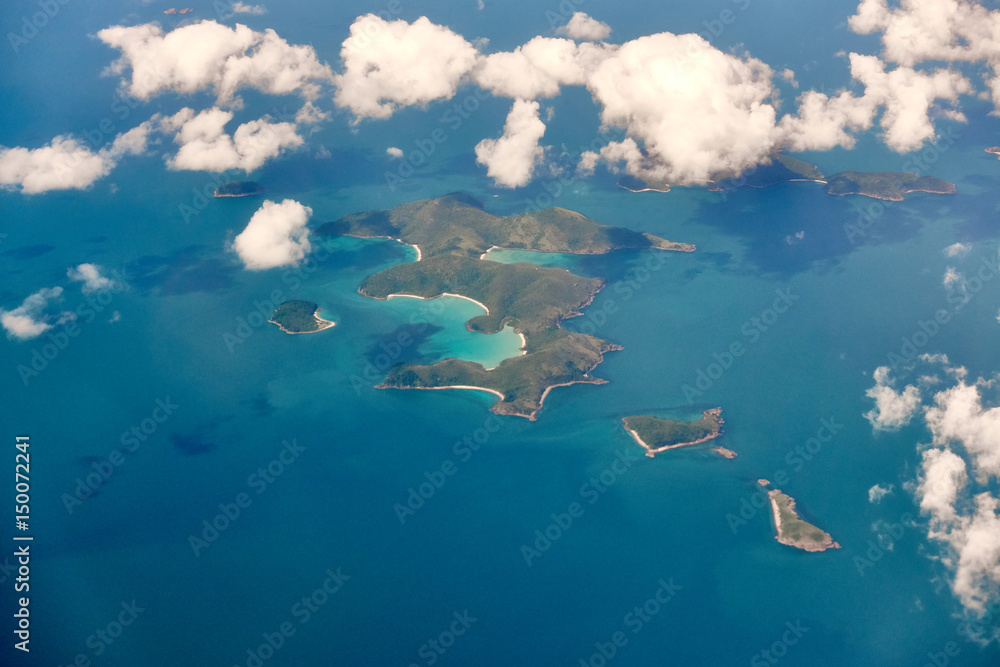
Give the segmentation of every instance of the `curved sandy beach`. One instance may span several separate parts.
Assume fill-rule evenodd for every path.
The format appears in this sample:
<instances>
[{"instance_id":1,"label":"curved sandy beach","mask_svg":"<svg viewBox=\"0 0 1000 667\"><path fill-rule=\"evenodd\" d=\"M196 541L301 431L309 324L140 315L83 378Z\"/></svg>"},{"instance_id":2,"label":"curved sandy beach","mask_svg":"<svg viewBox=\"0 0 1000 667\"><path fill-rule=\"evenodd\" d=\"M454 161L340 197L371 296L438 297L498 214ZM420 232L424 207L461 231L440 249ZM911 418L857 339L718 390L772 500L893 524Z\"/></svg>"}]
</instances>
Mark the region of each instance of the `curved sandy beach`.
<instances>
[{"instance_id":1,"label":"curved sandy beach","mask_svg":"<svg viewBox=\"0 0 1000 667\"><path fill-rule=\"evenodd\" d=\"M445 292L432 297L423 297L416 295L401 293L387 295L386 299L390 299L400 297L420 299L427 301L439 298L445 296L456 297L470 301L481 307L488 316L490 313L488 307L476 300L466 296L452 293Z\"/></svg>"}]
</instances>

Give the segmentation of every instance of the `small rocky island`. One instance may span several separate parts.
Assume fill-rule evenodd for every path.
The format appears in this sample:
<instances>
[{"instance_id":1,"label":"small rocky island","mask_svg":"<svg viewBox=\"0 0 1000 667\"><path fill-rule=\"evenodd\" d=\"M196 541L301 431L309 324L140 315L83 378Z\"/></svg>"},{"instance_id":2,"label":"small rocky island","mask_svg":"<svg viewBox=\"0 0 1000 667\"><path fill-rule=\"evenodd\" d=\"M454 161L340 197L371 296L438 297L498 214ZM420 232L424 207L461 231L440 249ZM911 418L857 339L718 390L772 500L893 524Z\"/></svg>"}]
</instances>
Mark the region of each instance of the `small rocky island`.
<instances>
[{"instance_id":1,"label":"small rocky island","mask_svg":"<svg viewBox=\"0 0 1000 667\"><path fill-rule=\"evenodd\" d=\"M695 421L679 421L663 419L647 415L629 416L622 419L623 425L639 445L645 449L647 456L652 457L656 454L667 450L690 446L709 441L719 436L722 432L721 408L713 408L703 412L702 419ZM712 450L727 458L734 458L736 453L718 446Z\"/></svg>"},{"instance_id":2,"label":"small rocky island","mask_svg":"<svg viewBox=\"0 0 1000 667\"><path fill-rule=\"evenodd\" d=\"M801 519L796 510L796 504L794 499L777 489L772 489L767 492L771 503L773 520L776 531L776 539L783 544L810 552L823 551L829 549L839 549L840 545L827 533L819 528ZM770 486L768 480L760 479L757 483L764 487Z\"/></svg>"},{"instance_id":3,"label":"small rocky island","mask_svg":"<svg viewBox=\"0 0 1000 667\"><path fill-rule=\"evenodd\" d=\"M998 156L998 159L1000 159L1000 146L994 146L985 149L986 154L987 153L994 154Z\"/></svg>"},{"instance_id":4,"label":"small rocky island","mask_svg":"<svg viewBox=\"0 0 1000 667\"><path fill-rule=\"evenodd\" d=\"M256 182L248 181L229 181L218 186L214 193L214 197L243 197L257 195L261 194L265 192L265 188Z\"/></svg>"},{"instance_id":5,"label":"small rocky island","mask_svg":"<svg viewBox=\"0 0 1000 667\"><path fill-rule=\"evenodd\" d=\"M322 319L316 314L319 308L316 303L302 300L290 300L279 305L269 322L275 324L283 331L290 334L296 334L315 333L335 326L334 322Z\"/></svg>"}]
</instances>

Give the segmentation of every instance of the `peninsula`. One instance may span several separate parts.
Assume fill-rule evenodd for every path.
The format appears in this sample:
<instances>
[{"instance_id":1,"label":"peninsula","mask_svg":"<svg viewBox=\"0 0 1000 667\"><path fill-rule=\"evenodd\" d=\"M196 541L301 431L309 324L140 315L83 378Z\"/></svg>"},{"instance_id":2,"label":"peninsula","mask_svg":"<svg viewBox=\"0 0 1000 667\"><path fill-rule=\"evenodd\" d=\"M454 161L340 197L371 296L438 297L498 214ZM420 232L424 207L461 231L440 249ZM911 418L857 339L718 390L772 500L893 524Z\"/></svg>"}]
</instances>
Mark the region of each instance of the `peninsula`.
<instances>
[{"instance_id":1,"label":"peninsula","mask_svg":"<svg viewBox=\"0 0 1000 667\"><path fill-rule=\"evenodd\" d=\"M772 516L776 531L776 538L780 543L810 552L815 552L840 548L839 544L833 540L829 534L817 527L801 519L796 510L796 504L794 499L777 489L770 489L768 493L772 509ZM769 485L768 480L762 479L757 483L765 487Z\"/></svg>"},{"instance_id":2,"label":"peninsula","mask_svg":"<svg viewBox=\"0 0 1000 667\"><path fill-rule=\"evenodd\" d=\"M257 195L265 192L265 188L256 182L248 181L228 181L228 182L220 184L214 192L214 197L241 197Z\"/></svg>"},{"instance_id":3,"label":"peninsula","mask_svg":"<svg viewBox=\"0 0 1000 667\"><path fill-rule=\"evenodd\" d=\"M283 331L290 334L316 333L335 326L334 322L322 319L317 315L318 305L312 302L301 300L291 300L283 303L278 306L269 322L275 324Z\"/></svg>"},{"instance_id":4,"label":"peninsula","mask_svg":"<svg viewBox=\"0 0 1000 667\"><path fill-rule=\"evenodd\" d=\"M646 449L646 456L653 457L658 453L669 450L699 444L718 437L722 432L721 408L715 408L704 411L701 419L693 422L668 420L647 415L629 416L622 419L623 425L639 445ZM727 458L734 458L736 454L730 450L719 447L717 453Z\"/></svg>"},{"instance_id":5,"label":"peninsula","mask_svg":"<svg viewBox=\"0 0 1000 667\"><path fill-rule=\"evenodd\" d=\"M421 389L462 388L488 392L498 397L493 412L535 419L551 389L578 383L603 384L605 380L589 375L609 351L623 349L617 344L589 335L562 329L561 321L579 314L605 284L602 279L581 277L566 270L525 263L501 264L481 257L492 247L532 250L551 253L600 254L626 248L693 252L693 245L671 242L651 234L603 225L576 212L558 207L504 217L487 213L478 202L465 194L451 194L444 197L403 204L392 209L350 215L318 227L316 235L392 238L420 248L420 260L396 265L363 279L357 291L371 299L385 299L399 294L431 299L446 294L465 297L480 304L485 312L467 321L466 328L471 332L496 333L509 324L524 340L524 354L504 360L493 369L461 359L447 359L428 365L405 363L392 367L378 388Z\"/></svg>"}]
</instances>

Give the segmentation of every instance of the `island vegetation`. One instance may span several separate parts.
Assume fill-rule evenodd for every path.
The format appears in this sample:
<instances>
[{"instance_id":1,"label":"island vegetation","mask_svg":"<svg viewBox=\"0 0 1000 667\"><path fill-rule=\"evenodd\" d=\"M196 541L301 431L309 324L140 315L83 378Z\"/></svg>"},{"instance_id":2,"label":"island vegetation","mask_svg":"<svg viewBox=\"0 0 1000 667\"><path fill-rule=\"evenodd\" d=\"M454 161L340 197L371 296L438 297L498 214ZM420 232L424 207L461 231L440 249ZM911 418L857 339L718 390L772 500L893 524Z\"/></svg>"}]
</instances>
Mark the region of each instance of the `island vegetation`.
<instances>
[{"instance_id":1,"label":"island vegetation","mask_svg":"<svg viewBox=\"0 0 1000 667\"><path fill-rule=\"evenodd\" d=\"M826 178L817 166L780 152L770 154L762 163L742 172L720 172L713 175L707 186L710 191L726 191L742 187L763 188L786 182L807 181L825 184L827 193L836 196L855 194L891 201L901 201L907 193L920 192L939 194L955 194L955 185L941 179L909 172L877 172L843 171ZM660 181L641 181L627 176L619 185L633 192L650 191L669 192L670 184ZM1000 153L1000 146L985 150Z\"/></svg>"},{"instance_id":2,"label":"island vegetation","mask_svg":"<svg viewBox=\"0 0 1000 667\"><path fill-rule=\"evenodd\" d=\"M929 176L921 176L912 172L867 172L845 171L837 174L830 178L827 184L826 191L830 194L839 196L853 194L857 194L883 200L902 201L905 195L912 192L922 192L938 194L955 194L955 186L947 181Z\"/></svg>"},{"instance_id":3,"label":"island vegetation","mask_svg":"<svg viewBox=\"0 0 1000 667\"><path fill-rule=\"evenodd\" d=\"M283 331L290 334L316 333L334 326L334 322L322 319L317 315L318 305L312 302L301 300L291 300L283 303L278 306L269 322L275 324Z\"/></svg>"},{"instance_id":4,"label":"island vegetation","mask_svg":"<svg viewBox=\"0 0 1000 667\"><path fill-rule=\"evenodd\" d=\"M814 525L803 520L797 513L795 500L777 489L772 489L767 492L772 508L772 516L776 531L776 538L780 543L807 551L814 552L841 547L829 534ZM762 479L757 482L762 486L769 486L769 481Z\"/></svg>"},{"instance_id":5,"label":"island vegetation","mask_svg":"<svg viewBox=\"0 0 1000 667\"><path fill-rule=\"evenodd\" d=\"M696 421L680 421L664 419L648 415L629 416L622 419L625 428L645 451L647 456L652 457L663 451L699 444L717 438L722 432L723 420L721 416L721 408L713 408L703 412L702 418ZM733 458L736 454L728 450L716 452L728 458Z\"/></svg>"},{"instance_id":6,"label":"island vegetation","mask_svg":"<svg viewBox=\"0 0 1000 667\"><path fill-rule=\"evenodd\" d=\"M248 181L228 181L228 182L220 184L214 192L214 197L241 197L257 195L261 194L265 192L265 188L256 182Z\"/></svg>"},{"instance_id":7,"label":"island vegetation","mask_svg":"<svg viewBox=\"0 0 1000 667\"><path fill-rule=\"evenodd\" d=\"M461 193L404 204L393 209L349 215L318 227L316 234L391 238L419 247L421 260L395 265L362 280L358 292L375 300L403 294L428 299L449 293L475 300L486 311L465 323L469 331L493 334L509 325L524 338L524 355L506 359L489 371L477 363L451 358L427 365L403 363L391 368L380 388L438 389L453 388L478 389L495 394L499 400L493 407L494 412L535 418L551 388L578 383L600 384L606 381L590 375L606 352L622 348L606 340L561 328L561 320L578 315L604 285L600 278L584 278L566 270L525 263L501 264L480 257L491 248L515 248L545 252L598 254L624 248L693 251L695 246L669 241L647 233L603 225L568 209L553 208L510 216L490 215L477 201Z\"/></svg>"}]
</instances>

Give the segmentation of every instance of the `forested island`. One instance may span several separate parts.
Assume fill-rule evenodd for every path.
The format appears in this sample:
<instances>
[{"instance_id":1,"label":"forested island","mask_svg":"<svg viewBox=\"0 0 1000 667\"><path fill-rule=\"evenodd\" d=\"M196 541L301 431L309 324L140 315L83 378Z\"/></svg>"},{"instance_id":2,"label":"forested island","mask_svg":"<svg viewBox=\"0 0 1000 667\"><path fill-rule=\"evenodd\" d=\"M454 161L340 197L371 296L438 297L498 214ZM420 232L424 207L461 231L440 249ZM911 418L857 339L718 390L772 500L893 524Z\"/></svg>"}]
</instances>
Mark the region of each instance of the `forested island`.
<instances>
[{"instance_id":1,"label":"forested island","mask_svg":"<svg viewBox=\"0 0 1000 667\"><path fill-rule=\"evenodd\" d=\"M315 333L333 327L335 323L321 318L317 315L318 305L312 302L301 300L291 300L283 303L278 306L269 322L275 324L283 331L290 334Z\"/></svg>"},{"instance_id":2,"label":"forested island","mask_svg":"<svg viewBox=\"0 0 1000 667\"><path fill-rule=\"evenodd\" d=\"M702 419L695 421L679 421L663 419L647 415L627 416L622 419L623 425L639 445L646 449L646 456L653 457L657 453L673 449L699 444L718 437L722 432L721 408L713 408L703 412ZM716 452L727 458L735 458L735 453L723 448L717 448L723 451Z\"/></svg>"},{"instance_id":3,"label":"forested island","mask_svg":"<svg viewBox=\"0 0 1000 667\"><path fill-rule=\"evenodd\" d=\"M771 489L768 493L772 509L772 516L776 531L776 539L783 544L811 552L823 551L832 548L840 548L839 544L833 540L829 534L814 525L802 520L796 511L795 500L777 489ZM762 479L757 483L765 487L769 485L768 480Z\"/></svg>"},{"instance_id":4,"label":"forested island","mask_svg":"<svg viewBox=\"0 0 1000 667\"><path fill-rule=\"evenodd\" d=\"M265 188L259 184L251 181L228 181L228 182L220 184L214 192L214 197L241 197L257 195L265 192Z\"/></svg>"},{"instance_id":5,"label":"forested island","mask_svg":"<svg viewBox=\"0 0 1000 667\"><path fill-rule=\"evenodd\" d=\"M905 195L912 192L923 192L937 194L955 194L955 185L941 179L929 176L923 176L910 172L867 172L845 171L837 174L829 179L826 190L829 194L839 196L853 194L858 194L890 201L902 201Z\"/></svg>"},{"instance_id":6,"label":"forested island","mask_svg":"<svg viewBox=\"0 0 1000 667\"><path fill-rule=\"evenodd\" d=\"M380 388L434 389L455 388L478 389L495 394L500 400L493 407L494 412L535 418L551 388L578 383L600 384L606 381L589 375L607 352L622 348L604 339L560 328L560 321L578 315L604 285L603 279L581 277L566 270L525 263L503 264L481 258L490 248L512 248L556 253L599 254L626 248L691 252L695 246L669 241L647 233L603 225L577 212L556 208L503 217L490 214L475 200L461 193L400 205L393 209L349 215L318 227L316 234L392 238L417 247L421 260L393 266L362 280L359 293L378 300L404 294L429 299L448 293L476 300L486 311L465 323L469 331L491 334L508 325L525 338L525 354L504 360L490 371L477 363L451 358L429 365L403 363L390 369Z\"/></svg>"}]
</instances>

